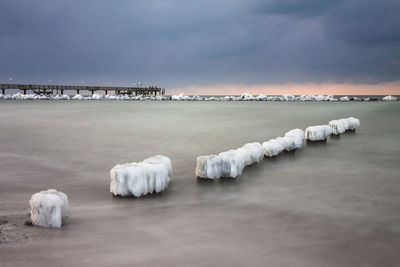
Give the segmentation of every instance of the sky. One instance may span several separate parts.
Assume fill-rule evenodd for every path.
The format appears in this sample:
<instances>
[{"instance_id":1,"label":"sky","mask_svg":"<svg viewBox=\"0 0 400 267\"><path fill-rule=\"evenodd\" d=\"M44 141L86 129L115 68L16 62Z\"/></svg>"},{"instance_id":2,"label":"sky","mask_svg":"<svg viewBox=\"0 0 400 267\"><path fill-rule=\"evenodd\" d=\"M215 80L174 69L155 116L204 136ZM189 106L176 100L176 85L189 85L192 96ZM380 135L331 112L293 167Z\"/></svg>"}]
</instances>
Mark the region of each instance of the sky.
<instances>
[{"instance_id":1,"label":"sky","mask_svg":"<svg viewBox=\"0 0 400 267\"><path fill-rule=\"evenodd\" d=\"M243 92L271 94L295 93L334 94L400 94L400 0L195 0L67 0L0 0L0 83L84 84L129 86L140 81L145 85L157 85L167 89L167 93L214 94L239 94Z\"/></svg>"}]
</instances>

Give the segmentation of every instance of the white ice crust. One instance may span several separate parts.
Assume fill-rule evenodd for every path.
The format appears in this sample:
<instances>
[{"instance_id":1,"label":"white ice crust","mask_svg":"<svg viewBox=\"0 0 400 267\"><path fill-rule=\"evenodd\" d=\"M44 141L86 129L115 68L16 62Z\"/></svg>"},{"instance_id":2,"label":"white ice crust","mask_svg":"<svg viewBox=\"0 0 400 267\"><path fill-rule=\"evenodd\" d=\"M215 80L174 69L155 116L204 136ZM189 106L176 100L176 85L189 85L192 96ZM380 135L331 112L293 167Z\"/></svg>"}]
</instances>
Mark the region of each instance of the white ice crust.
<instances>
[{"instance_id":1,"label":"white ice crust","mask_svg":"<svg viewBox=\"0 0 400 267\"><path fill-rule=\"evenodd\" d=\"M286 133L285 133L284 137L280 137L264 142L262 145L264 152L265 156L271 157L276 156L285 150L288 151L300 148L303 142L304 136L304 132L300 129L293 129Z\"/></svg>"},{"instance_id":2,"label":"white ice crust","mask_svg":"<svg viewBox=\"0 0 400 267\"><path fill-rule=\"evenodd\" d=\"M77 94L71 98L74 100L83 100L83 96L79 94Z\"/></svg>"},{"instance_id":3,"label":"white ice crust","mask_svg":"<svg viewBox=\"0 0 400 267\"><path fill-rule=\"evenodd\" d=\"M390 95L383 97L382 100L385 101L397 101L398 99L398 98L391 95Z\"/></svg>"},{"instance_id":4,"label":"white ice crust","mask_svg":"<svg viewBox=\"0 0 400 267\"><path fill-rule=\"evenodd\" d=\"M200 178L207 178L212 179L224 177L236 178L241 175L245 167L261 161L263 157L263 149L260 143L255 142L246 144L240 148L219 153L218 155L201 156L197 158L196 176Z\"/></svg>"},{"instance_id":5,"label":"white ice crust","mask_svg":"<svg viewBox=\"0 0 400 267\"><path fill-rule=\"evenodd\" d=\"M47 191L43 191L36 193L30 198L31 216L32 224L45 227L56 227L60 228L69 216L70 214L68 199L67 195L54 189L48 189Z\"/></svg>"},{"instance_id":6,"label":"white ice crust","mask_svg":"<svg viewBox=\"0 0 400 267\"><path fill-rule=\"evenodd\" d=\"M171 178L172 170L171 160L167 157L161 155L157 155L146 159L138 163L133 163L119 164L113 167L110 172L110 191L115 195L126 196L131 195L138 197L154 192L159 193L166 189Z\"/></svg>"},{"instance_id":7,"label":"white ice crust","mask_svg":"<svg viewBox=\"0 0 400 267\"><path fill-rule=\"evenodd\" d=\"M350 118L345 118L337 120L332 120L329 122L329 126L330 126L332 130L332 134L337 135L349 130L355 130L360 126L360 122L359 119L352 117L348 117Z\"/></svg>"},{"instance_id":8,"label":"white ice crust","mask_svg":"<svg viewBox=\"0 0 400 267\"><path fill-rule=\"evenodd\" d=\"M317 126L311 126L306 128L305 133L305 138L308 140L313 141L317 141L326 140L332 133L332 128L328 125L321 125Z\"/></svg>"},{"instance_id":9,"label":"white ice crust","mask_svg":"<svg viewBox=\"0 0 400 267\"><path fill-rule=\"evenodd\" d=\"M173 95L171 98L171 100L184 101L191 100L191 98L190 97L185 95L182 93L178 95Z\"/></svg>"}]
</instances>

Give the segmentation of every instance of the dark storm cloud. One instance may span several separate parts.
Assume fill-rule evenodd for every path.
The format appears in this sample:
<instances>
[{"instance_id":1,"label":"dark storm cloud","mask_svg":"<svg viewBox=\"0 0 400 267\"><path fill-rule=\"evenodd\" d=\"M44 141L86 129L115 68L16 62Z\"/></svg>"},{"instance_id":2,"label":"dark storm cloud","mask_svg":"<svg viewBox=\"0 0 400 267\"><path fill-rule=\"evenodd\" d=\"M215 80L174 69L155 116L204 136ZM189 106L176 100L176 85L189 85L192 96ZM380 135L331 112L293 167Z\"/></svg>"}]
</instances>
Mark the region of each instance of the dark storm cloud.
<instances>
[{"instance_id":1,"label":"dark storm cloud","mask_svg":"<svg viewBox=\"0 0 400 267\"><path fill-rule=\"evenodd\" d=\"M285 14L295 16L302 16L306 17L319 15L327 11L332 7L345 0L329 0L325 1L307 0L287 0L281 1L277 0L263 1L259 1L253 1L249 4L256 13L275 14Z\"/></svg>"},{"instance_id":2,"label":"dark storm cloud","mask_svg":"<svg viewBox=\"0 0 400 267\"><path fill-rule=\"evenodd\" d=\"M6 82L10 76L22 82L51 80L75 83L83 79L88 83L105 83L109 81L122 85L139 80L149 83L156 82L168 87L196 84L240 83L333 82L361 82L373 83L397 80L400 76L399 62L400 58L399 1L386 0L382 1L356 0L329 1L311 0L231 1L226 0L212 1L154 0L142 1L72 0L68 1L46 0L35 1L21 0L2 0L0 6L0 79Z\"/></svg>"}]
</instances>

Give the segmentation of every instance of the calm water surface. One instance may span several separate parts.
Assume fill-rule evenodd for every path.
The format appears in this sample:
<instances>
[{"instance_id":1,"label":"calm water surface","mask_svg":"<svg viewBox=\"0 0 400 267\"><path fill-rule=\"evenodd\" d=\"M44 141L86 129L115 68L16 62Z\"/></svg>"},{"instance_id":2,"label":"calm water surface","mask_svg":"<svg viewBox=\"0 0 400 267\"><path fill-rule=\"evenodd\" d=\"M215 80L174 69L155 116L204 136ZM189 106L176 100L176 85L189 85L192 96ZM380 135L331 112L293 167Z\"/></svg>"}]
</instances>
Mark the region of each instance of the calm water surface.
<instances>
[{"instance_id":1,"label":"calm water surface","mask_svg":"<svg viewBox=\"0 0 400 267\"><path fill-rule=\"evenodd\" d=\"M400 266L400 119L400 103L281 103L259 102L145 102L0 101L0 266L286 266ZM319 144L306 144L296 152L283 154L246 169L240 178L211 181L197 180L194 174L197 156L217 153L255 141L261 142L280 136L291 129L326 123L330 120L350 116L359 117L362 127L355 133L348 133ZM173 179L165 193L139 198L114 198L109 191L109 171L115 164L142 160L156 154L162 154L171 158L173 165ZM34 192L53 187L69 195L72 219L61 230L24 226L29 210L29 199Z\"/></svg>"}]
</instances>

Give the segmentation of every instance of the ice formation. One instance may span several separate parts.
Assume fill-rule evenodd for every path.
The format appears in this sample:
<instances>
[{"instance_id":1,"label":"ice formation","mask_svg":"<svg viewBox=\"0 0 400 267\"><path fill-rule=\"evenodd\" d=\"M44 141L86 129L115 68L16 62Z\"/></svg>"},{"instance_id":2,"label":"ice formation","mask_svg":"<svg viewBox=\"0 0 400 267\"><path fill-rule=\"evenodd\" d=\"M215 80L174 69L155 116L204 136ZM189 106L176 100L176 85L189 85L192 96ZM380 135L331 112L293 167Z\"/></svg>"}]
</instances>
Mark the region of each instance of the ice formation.
<instances>
[{"instance_id":1,"label":"ice formation","mask_svg":"<svg viewBox=\"0 0 400 267\"><path fill-rule=\"evenodd\" d=\"M182 93L178 95L173 95L171 98L171 100L184 101L190 100L192 99L188 96L186 96Z\"/></svg>"},{"instance_id":2,"label":"ice formation","mask_svg":"<svg viewBox=\"0 0 400 267\"><path fill-rule=\"evenodd\" d=\"M245 166L245 155L238 151L239 150L232 150L234 149L227 151L219 153L220 162L221 166L221 177L228 177L235 178L241 175Z\"/></svg>"},{"instance_id":3,"label":"ice formation","mask_svg":"<svg viewBox=\"0 0 400 267\"><path fill-rule=\"evenodd\" d=\"M286 134L285 132L284 138L289 138L290 140L289 145L284 148L288 151L300 148L302 145L304 138L305 135L303 130L297 128L289 131Z\"/></svg>"},{"instance_id":4,"label":"ice formation","mask_svg":"<svg viewBox=\"0 0 400 267\"><path fill-rule=\"evenodd\" d=\"M332 134L337 135L345 132L346 130L344 123L345 122L341 119L339 120L333 120L329 121L329 126L330 126L332 130Z\"/></svg>"},{"instance_id":5,"label":"ice formation","mask_svg":"<svg viewBox=\"0 0 400 267\"><path fill-rule=\"evenodd\" d=\"M68 199L67 195L54 189L48 189L47 191L43 191L36 193L30 198L31 216L32 224L45 227L56 227L60 228L69 216L70 214Z\"/></svg>"},{"instance_id":6,"label":"ice formation","mask_svg":"<svg viewBox=\"0 0 400 267\"><path fill-rule=\"evenodd\" d=\"M261 144L257 142L252 142L254 143L248 143L237 149L237 151L243 155L244 157L244 167L257 163L261 161L264 155L264 151Z\"/></svg>"},{"instance_id":7,"label":"ice formation","mask_svg":"<svg viewBox=\"0 0 400 267\"><path fill-rule=\"evenodd\" d=\"M255 142L246 144L240 148L219 153L218 155L201 156L197 158L196 176L200 178L206 178L213 179L223 177L227 177L236 178L241 175L245 167L261 161L263 157L263 149L260 143Z\"/></svg>"},{"instance_id":8,"label":"ice formation","mask_svg":"<svg viewBox=\"0 0 400 267\"><path fill-rule=\"evenodd\" d=\"M102 99L102 96L98 94L94 93L91 97L92 100L98 100Z\"/></svg>"},{"instance_id":9,"label":"ice formation","mask_svg":"<svg viewBox=\"0 0 400 267\"><path fill-rule=\"evenodd\" d=\"M197 177L202 178L207 178L211 179L220 178L221 176L221 160L219 156L217 155L209 155L207 156L201 156L197 157L196 174Z\"/></svg>"},{"instance_id":10,"label":"ice formation","mask_svg":"<svg viewBox=\"0 0 400 267\"><path fill-rule=\"evenodd\" d=\"M83 97L79 94L77 94L71 99L76 100L83 100Z\"/></svg>"},{"instance_id":11,"label":"ice formation","mask_svg":"<svg viewBox=\"0 0 400 267\"><path fill-rule=\"evenodd\" d=\"M314 141L326 140L332 133L332 128L328 125L320 125L318 126L311 126L306 128L305 132L305 136L307 140Z\"/></svg>"},{"instance_id":12,"label":"ice formation","mask_svg":"<svg viewBox=\"0 0 400 267\"><path fill-rule=\"evenodd\" d=\"M355 130L360 126L360 122L357 118L351 117L350 118L346 118L337 120L332 120L329 122L329 126L330 126L332 130L332 134L337 135L349 130Z\"/></svg>"},{"instance_id":13,"label":"ice formation","mask_svg":"<svg viewBox=\"0 0 400 267\"><path fill-rule=\"evenodd\" d=\"M235 101L236 99L236 97L232 96L224 96L223 100L228 101Z\"/></svg>"},{"instance_id":14,"label":"ice formation","mask_svg":"<svg viewBox=\"0 0 400 267\"><path fill-rule=\"evenodd\" d=\"M115 195L125 196L130 195L134 195L136 198L146 194L155 192L158 193L166 189L171 178L172 172L172 166L169 158L161 155L157 155L146 159L139 163L135 163L118 164L111 169L110 174L110 191Z\"/></svg>"},{"instance_id":15,"label":"ice formation","mask_svg":"<svg viewBox=\"0 0 400 267\"><path fill-rule=\"evenodd\" d=\"M96 93L89 96L85 96L78 94L73 96L61 95L53 95L49 94L45 95L16 93L17 94L0 94L0 99L9 100L11 99L16 100L67 100L71 99L78 100L119 100L142 101L162 101L166 100L181 101L274 101L284 101L288 102L297 101L313 101L317 102L326 101L345 101L343 102L351 101L375 101L379 99L375 98L363 98L343 96L336 98L331 95L297 95L285 94L281 96L268 96L261 94L257 96L248 93L244 93L239 96L212 96L208 97L195 95L191 97L182 93L178 95L167 96L161 95L157 96L151 95L104 95ZM382 101L395 101L399 98L390 95L382 98Z\"/></svg>"},{"instance_id":16,"label":"ice formation","mask_svg":"<svg viewBox=\"0 0 400 267\"><path fill-rule=\"evenodd\" d=\"M163 101L167 100L167 97L160 95L156 96L156 99L154 100ZM133 96L132 100L137 100L135 99L134 98L134 97Z\"/></svg>"},{"instance_id":17,"label":"ice formation","mask_svg":"<svg viewBox=\"0 0 400 267\"><path fill-rule=\"evenodd\" d=\"M196 95L192 97L192 100L196 101L200 101L204 99L203 98L197 95Z\"/></svg>"},{"instance_id":18,"label":"ice formation","mask_svg":"<svg viewBox=\"0 0 400 267\"><path fill-rule=\"evenodd\" d=\"M264 142L262 145L264 152L265 156L267 156L271 157L276 156L285 150L288 151L300 148L303 142L304 136L304 132L300 129L294 129L285 133L284 137L280 137Z\"/></svg>"},{"instance_id":19,"label":"ice formation","mask_svg":"<svg viewBox=\"0 0 400 267\"><path fill-rule=\"evenodd\" d=\"M161 95L157 96L151 95L137 95L133 96L125 95L103 95L96 93L90 96L84 96L77 94L74 96L47 95L27 94L16 93L16 94L0 95L0 99L10 100L8 99L23 100L35 99L46 100L66 100L70 99L79 100L114 100L157 101L171 100L178 101L284 101L288 102L297 101L314 101L318 102L323 101L365 101L378 100L376 99L351 97L344 96L337 98L331 95L301 95L297 96L289 94L285 94L281 96L268 96L261 94L257 96L245 93L239 96L227 96L215 97L217 96L204 97L196 95L191 97L182 93L178 95L166 96ZM387 96L382 98L383 101L394 101L399 99L393 96Z\"/></svg>"},{"instance_id":20,"label":"ice formation","mask_svg":"<svg viewBox=\"0 0 400 267\"><path fill-rule=\"evenodd\" d=\"M282 99L285 101L292 101L296 100L295 96L294 96L290 94L284 94L286 95L282 95Z\"/></svg>"},{"instance_id":21,"label":"ice formation","mask_svg":"<svg viewBox=\"0 0 400 267\"><path fill-rule=\"evenodd\" d=\"M347 130L355 130L360 126L360 122L359 119L352 117L348 118L347 117L348 126Z\"/></svg>"},{"instance_id":22,"label":"ice formation","mask_svg":"<svg viewBox=\"0 0 400 267\"><path fill-rule=\"evenodd\" d=\"M254 96L248 93L245 93L241 95L240 99L244 101L252 101L256 99Z\"/></svg>"},{"instance_id":23,"label":"ice formation","mask_svg":"<svg viewBox=\"0 0 400 267\"><path fill-rule=\"evenodd\" d=\"M399 98L389 95L384 97L381 99L384 101L397 101L398 99Z\"/></svg>"}]
</instances>

